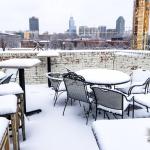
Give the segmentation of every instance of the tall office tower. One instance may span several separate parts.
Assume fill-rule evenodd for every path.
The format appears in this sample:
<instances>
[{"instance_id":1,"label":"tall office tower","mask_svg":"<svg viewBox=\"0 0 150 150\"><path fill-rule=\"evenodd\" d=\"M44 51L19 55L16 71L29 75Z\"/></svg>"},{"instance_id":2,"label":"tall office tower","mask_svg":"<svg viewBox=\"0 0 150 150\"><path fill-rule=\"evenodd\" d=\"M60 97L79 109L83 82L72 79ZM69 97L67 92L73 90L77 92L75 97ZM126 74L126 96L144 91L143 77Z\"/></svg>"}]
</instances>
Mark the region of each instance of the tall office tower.
<instances>
[{"instance_id":1,"label":"tall office tower","mask_svg":"<svg viewBox=\"0 0 150 150\"><path fill-rule=\"evenodd\" d=\"M76 28L75 23L73 17L70 17L69 22L69 34L76 34Z\"/></svg>"},{"instance_id":2,"label":"tall office tower","mask_svg":"<svg viewBox=\"0 0 150 150\"><path fill-rule=\"evenodd\" d=\"M29 18L29 29L31 32L35 32L35 31L39 32L39 22L38 18L34 17L30 17L32 18Z\"/></svg>"},{"instance_id":3,"label":"tall office tower","mask_svg":"<svg viewBox=\"0 0 150 150\"><path fill-rule=\"evenodd\" d=\"M98 29L99 37L103 39L106 39L106 26L99 26Z\"/></svg>"},{"instance_id":4,"label":"tall office tower","mask_svg":"<svg viewBox=\"0 0 150 150\"><path fill-rule=\"evenodd\" d=\"M125 31L125 21L123 17L121 15L116 21L116 31L118 36L122 37Z\"/></svg>"},{"instance_id":5,"label":"tall office tower","mask_svg":"<svg viewBox=\"0 0 150 150\"><path fill-rule=\"evenodd\" d=\"M91 38L98 38L98 28L94 27L90 27L90 34Z\"/></svg>"},{"instance_id":6,"label":"tall office tower","mask_svg":"<svg viewBox=\"0 0 150 150\"><path fill-rule=\"evenodd\" d=\"M117 29L107 29L106 33L107 31L107 36L106 36L108 40L110 40L115 37L116 37L116 33L117 35L116 30Z\"/></svg>"},{"instance_id":7,"label":"tall office tower","mask_svg":"<svg viewBox=\"0 0 150 150\"><path fill-rule=\"evenodd\" d=\"M90 28L86 26L80 26L79 29L79 36L82 37L89 37L90 33Z\"/></svg>"}]
</instances>

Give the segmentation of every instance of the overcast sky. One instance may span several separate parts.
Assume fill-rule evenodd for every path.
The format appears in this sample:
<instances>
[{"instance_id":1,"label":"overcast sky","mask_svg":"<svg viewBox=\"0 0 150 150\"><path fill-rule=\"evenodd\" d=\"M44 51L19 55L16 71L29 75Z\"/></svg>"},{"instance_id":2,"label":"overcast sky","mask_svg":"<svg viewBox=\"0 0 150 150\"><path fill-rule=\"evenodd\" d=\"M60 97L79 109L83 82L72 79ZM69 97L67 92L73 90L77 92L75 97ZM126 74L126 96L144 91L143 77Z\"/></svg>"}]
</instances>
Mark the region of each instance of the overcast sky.
<instances>
[{"instance_id":1,"label":"overcast sky","mask_svg":"<svg viewBox=\"0 0 150 150\"><path fill-rule=\"evenodd\" d=\"M29 30L29 18L34 16L39 18L39 23L40 33L47 31L51 33L65 32L68 28L69 17L73 15L77 28L80 26L86 25L90 27L97 27L101 25L105 25L109 28L115 28L116 19L120 16L123 16L125 20L125 24L126 28L132 27L133 0L1 0L0 15L0 31L5 31L7 30L12 31L25 30Z\"/></svg>"}]
</instances>

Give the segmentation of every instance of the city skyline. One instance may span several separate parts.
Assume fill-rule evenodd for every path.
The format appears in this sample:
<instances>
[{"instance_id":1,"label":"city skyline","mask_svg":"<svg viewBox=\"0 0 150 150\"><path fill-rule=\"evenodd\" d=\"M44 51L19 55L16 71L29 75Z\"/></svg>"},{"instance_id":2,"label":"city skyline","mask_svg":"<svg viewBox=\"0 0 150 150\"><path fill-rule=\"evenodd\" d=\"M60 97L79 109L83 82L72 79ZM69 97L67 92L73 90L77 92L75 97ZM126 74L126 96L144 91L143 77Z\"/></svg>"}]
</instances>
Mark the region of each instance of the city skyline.
<instances>
[{"instance_id":1,"label":"city skyline","mask_svg":"<svg viewBox=\"0 0 150 150\"><path fill-rule=\"evenodd\" d=\"M133 0L107 0L103 1L97 0L89 1L91 0L78 0L74 1L68 0L32 0L14 0L12 1L6 0L1 2L1 11L0 16L1 22L0 27L0 31L8 31L29 30L29 23L28 21L30 17L34 16L38 18L39 20L39 29L40 33L47 31L50 33L57 33L61 32L61 33L65 32L68 28L69 26L68 21L71 15L72 16L73 16L78 31L79 26L84 26L84 25L96 27L105 25L108 28L115 28L116 19L120 16L123 16L126 21L126 28L131 27L132 27Z\"/></svg>"}]
</instances>

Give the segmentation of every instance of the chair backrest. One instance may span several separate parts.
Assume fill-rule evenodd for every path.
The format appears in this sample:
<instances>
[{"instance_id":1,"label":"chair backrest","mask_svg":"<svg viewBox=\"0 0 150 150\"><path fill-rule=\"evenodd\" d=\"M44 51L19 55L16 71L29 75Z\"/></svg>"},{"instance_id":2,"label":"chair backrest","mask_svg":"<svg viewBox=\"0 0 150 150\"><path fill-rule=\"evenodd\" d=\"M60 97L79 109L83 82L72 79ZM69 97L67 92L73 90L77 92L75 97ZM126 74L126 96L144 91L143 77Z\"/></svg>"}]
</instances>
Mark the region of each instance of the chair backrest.
<instances>
[{"instance_id":1,"label":"chair backrest","mask_svg":"<svg viewBox=\"0 0 150 150\"><path fill-rule=\"evenodd\" d=\"M0 79L0 84L6 84L10 82L12 75L11 73L10 75L8 75L1 80Z\"/></svg>"},{"instance_id":2,"label":"chair backrest","mask_svg":"<svg viewBox=\"0 0 150 150\"><path fill-rule=\"evenodd\" d=\"M150 86L150 78L149 78L145 81L144 85L145 83L145 93L146 93L150 92L150 88L149 90Z\"/></svg>"},{"instance_id":3,"label":"chair backrest","mask_svg":"<svg viewBox=\"0 0 150 150\"><path fill-rule=\"evenodd\" d=\"M150 71L149 70L137 69L135 71L134 69L131 75L131 80L132 84L140 82L138 83L144 83L150 76Z\"/></svg>"},{"instance_id":4,"label":"chair backrest","mask_svg":"<svg viewBox=\"0 0 150 150\"><path fill-rule=\"evenodd\" d=\"M51 83L51 88L52 86L54 90L57 91L58 91L60 83L64 80L63 79L62 74L53 72L49 72L47 75L48 78Z\"/></svg>"},{"instance_id":5,"label":"chair backrest","mask_svg":"<svg viewBox=\"0 0 150 150\"><path fill-rule=\"evenodd\" d=\"M115 90L110 89L106 88L96 87L98 86L92 86L93 91L95 96L97 106L98 105L99 105L103 106L107 108L119 110L123 110L123 96L124 98L123 94Z\"/></svg>"},{"instance_id":6,"label":"chair backrest","mask_svg":"<svg viewBox=\"0 0 150 150\"><path fill-rule=\"evenodd\" d=\"M15 82L17 78L18 72L19 72L17 68L6 68L5 71L6 74L8 75L12 74L10 81L13 82Z\"/></svg>"},{"instance_id":7,"label":"chair backrest","mask_svg":"<svg viewBox=\"0 0 150 150\"><path fill-rule=\"evenodd\" d=\"M69 72L73 72L71 70L66 67L65 67L68 73Z\"/></svg>"},{"instance_id":8,"label":"chair backrest","mask_svg":"<svg viewBox=\"0 0 150 150\"><path fill-rule=\"evenodd\" d=\"M82 101L87 103L89 102L89 98L87 90L87 85L86 87L85 79L81 76L80 76L73 72L69 72L65 74L64 73L63 78L67 92L68 99L69 98L76 100Z\"/></svg>"}]
</instances>

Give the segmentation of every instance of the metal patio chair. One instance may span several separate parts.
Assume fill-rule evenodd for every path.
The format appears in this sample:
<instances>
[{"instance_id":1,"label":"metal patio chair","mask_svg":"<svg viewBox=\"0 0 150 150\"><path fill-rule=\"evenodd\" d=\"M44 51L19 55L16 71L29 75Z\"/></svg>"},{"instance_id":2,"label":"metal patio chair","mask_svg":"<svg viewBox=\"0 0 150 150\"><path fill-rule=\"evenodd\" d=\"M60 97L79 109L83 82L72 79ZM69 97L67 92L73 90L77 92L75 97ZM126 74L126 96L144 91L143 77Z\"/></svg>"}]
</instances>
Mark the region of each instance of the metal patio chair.
<instances>
[{"instance_id":1,"label":"metal patio chair","mask_svg":"<svg viewBox=\"0 0 150 150\"><path fill-rule=\"evenodd\" d=\"M69 100L75 100L79 101L79 103L81 102L89 104L89 106L88 111L86 111L84 106L83 105L87 121L86 120L86 125L88 122L89 114L92 108L92 100L90 98L89 94L87 90L87 83L86 83L84 78L81 76L80 76L73 72L69 72L65 74L64 73L63 78L66 88L67 94L67 98L63 112L63 116L65 112L65 110Z\"/></svg>"},{"instance_id":2,"label":"metal patio chair","mask_svg":"<svg viewBox=\"0 0 150 150\"><path fill-rule=\"evenodd\" d=\"M4 77L4 78L0 80L0 84L6 84L10 82L12 75L11 73L10 75L6 75L6 77Z\"/></svg>"},{"instance_id":3,"label":"metal patio chair","mask_svg":"<svg viewBox=\"0 0 150 150\"><path fill-rule=\"evenodd\" d=\"M133 102L133 98L132 96L128 97L123 93L119 91L107 88L104 88L96 86L91 86L91 87L93 90L95 97L96 110L95 117L95 121L97 118L98 110L103 110L104 112L104 119L106 115L107 116L109 120L109 117L107 113L107 112L112 113L115 118L117 118L116 114L117 115L120 115L122 119L124 116L124 111L127 110L128 107L131 102ZM133 116L135 115L133 114L132 114Z\"/></svg>"},{"instance_id":4,"label":"metal patio chair","mask_svg":"<svg viewBox=\"0 0 150 150\"><path fill-rule=\"evenodd\" d=\"M129 94L134 94L147 93L149 90L150 76L150 72L149 70L137 69L138 70L134 70L131 74L131 81L129 85L124 87L118 88L120 87L116 88L116 89L126 94L131 95Z\"/></svg>"},{"instance_id":5,"label":"metal patio chair","mask_svg":"<svg viewBox=\"0 0 150 150\"><path fill-rule=\"evenodd\" d=\"M16 68L6 68L5 67L4 72L8 75L12 74L10 81L11 82L16 82L17 76L19 72L20 71Z\"/></svg>"},{"instance_id":6,"label":"metal patio chair","mask_svg":"<svg viewBox=\"0 0 150 150\"><path fill-rule=\"evenodd\" d=\"M54 107L56 104L57 100L60 95L61 94L66 91L65 84L64 86L63 78L61 73L51 72L50 72L46 74L47 77L51 83L51 86L54 91L55 91L54 102Z\"/></svg>"},{"instance_id":7,"label":"metal patio chair","mask_svg":"<svg viewBox=\"0 0 150 150\"><path fill-rule=\"evenodd\" d=\"M72 72L69 68L65 67L65 68L67 71L68 72Z\"/></svg>"},{"instance_id":8,"label":"metal patio chair","mask_svg":"<svg viewBox=\"0 0 150 150\"><path fill-rule=\"evenodd\" d=\"M146 108L147 112L149 112L150 106L150 93L145 93L147 94L136 94L134 95L133 108L134 111L135 107L135 106L139 106L141 108Z\"/></svg>"}]
</instances>

